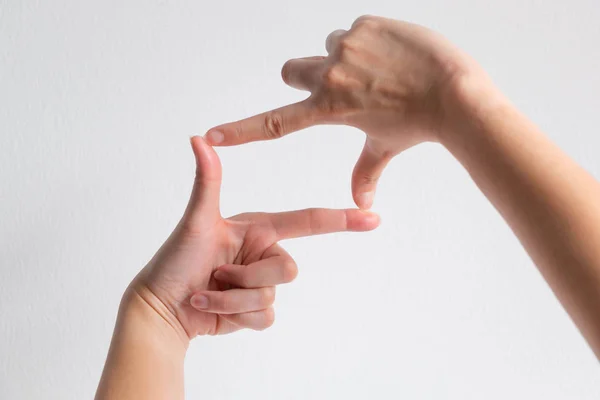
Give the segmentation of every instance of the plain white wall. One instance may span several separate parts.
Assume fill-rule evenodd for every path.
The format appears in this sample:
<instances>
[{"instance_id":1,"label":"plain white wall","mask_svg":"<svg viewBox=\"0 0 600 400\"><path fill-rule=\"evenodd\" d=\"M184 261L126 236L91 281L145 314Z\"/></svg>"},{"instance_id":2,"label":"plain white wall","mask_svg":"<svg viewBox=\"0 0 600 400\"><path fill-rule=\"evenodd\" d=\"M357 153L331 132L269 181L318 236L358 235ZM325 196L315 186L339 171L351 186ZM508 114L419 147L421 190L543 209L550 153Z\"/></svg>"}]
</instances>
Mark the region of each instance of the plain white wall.
<instances>
[{"instance_id":1,"label":"plain white wall","mask_svg":"<svg viewBox=\"0 0 600 400\"><path fill-rule=\"evenodd\" d=\"M414 21L439 30L481 62L502 89L568 153L599 177L600 4L597 0L557 1L406 0L257 2L145 1L1 1L0 13L0 399L91 399L101 372L122 290L168 235L183 211L191 186L194 166L187 136L202 133L210 126L257 113L304 97L280 82L280 66L289 58L324 53L324 39L331 30L348 27L357 16L367 13ZM383 216L380 229L368 234L343 234L284 242L301 267L297 281L278 290L277 322L267 331L195 339L186 360L186 390L189 399L405 398L410 399L600 399L600 365L507 227L455 161L438 145L421 145L394 159L381 181L374 209ZM224 166L223 215L255 210L271 211L315 206L352 207L349 185L351 170L362 146L363 134L346 127L318 127L279 141L218 150Z\"/></svg>"}]
</instances>

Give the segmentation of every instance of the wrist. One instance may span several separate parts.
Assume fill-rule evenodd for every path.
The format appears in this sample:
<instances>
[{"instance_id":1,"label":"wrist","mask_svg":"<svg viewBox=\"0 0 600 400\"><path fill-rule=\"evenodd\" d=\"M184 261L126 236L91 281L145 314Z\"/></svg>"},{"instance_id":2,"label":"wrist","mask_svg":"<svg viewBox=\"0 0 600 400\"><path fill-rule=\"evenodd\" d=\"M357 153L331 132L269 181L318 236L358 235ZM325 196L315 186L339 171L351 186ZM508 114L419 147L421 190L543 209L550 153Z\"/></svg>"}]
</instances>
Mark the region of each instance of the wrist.
<instances>
[{"instance_id":1,"label":"wrist","mask_svg":"<svg viewBox=\"0 0 600 400\"><path fill-rule=\"evenodd\" d=\"M175 326L162 315L161 307L144 288L135 287L132 286L126 290L121 302L115 328L106 362L95 399L133 398L154 399L183 398L183 366L188 343Z\"/></svg>"},{"instance_id":2,"label":"wrist","mask_svg":"<svg viewBox=\"0 0 600 400\"><path fill-rule=\"evenodd\" d=\"M189 337L180 322L160 299L146 286L138 282L134 281L126 290L122 298L119 310L119 319L130 321L146 331L170 342L175 346L182 346L184 353L189 344Z\"/></svg>"},{"instance_id":3,"label":"wrist","mask_svg":"<svg viewBox=\"0 0 600 400\"><path fill-rule=\"evenodd\" d=\"M484 73L469 73L456 76L449 84L443 95L444 113L443 126L439 134L439 142L445 147L449 149L453 143L463 140L471 134L484 134L491 122L505 115L508 109L512 108L510 103Z\"/></svg>"}]
</instances>

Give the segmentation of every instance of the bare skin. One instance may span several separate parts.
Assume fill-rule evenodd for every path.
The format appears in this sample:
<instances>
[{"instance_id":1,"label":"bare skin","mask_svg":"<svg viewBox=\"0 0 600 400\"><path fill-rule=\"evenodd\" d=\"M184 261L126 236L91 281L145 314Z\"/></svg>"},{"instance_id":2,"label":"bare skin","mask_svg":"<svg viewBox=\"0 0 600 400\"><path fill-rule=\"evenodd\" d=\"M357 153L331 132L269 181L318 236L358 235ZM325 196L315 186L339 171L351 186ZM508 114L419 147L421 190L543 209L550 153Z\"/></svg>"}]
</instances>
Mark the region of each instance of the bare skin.
<instances>
[{"instance_id":1,"label":"bare skin","mask_svg":"<svg viewBox=\"0 0 600 400\"><path fill-rule=\"evenodd\" d=\"M366 144L353 172L352 191L356 204L366 210L372 205L377 181L389 160L411 146L428 141L441 143L462 163L482 191L509 224L598 357L600 349L600 184L556 147L499 92L473 60L436 33L414 24L368 16L357 19L349 31L334 31L325 41L329 55L290 60L281 71L286 84L311 93L305 101L210 129L205 137L211 145L235 145L253 141L274 139L316 124L344 124L360 128L366 133ZM183 398L183 361L189 340L197 335L228 333L241 328L264 329L273 322L274 286L293 280L297 270L290 256L276 243L281 239L337 231L374 229L379 221L376 215L356 210L308 210L276 214L246 214L228 219L221 218L218 208L220 165L213 149L197 137L192 142L197 162L197 177L190 202L183 219L162 248L131 285L124 295L97 399L164 399Z\"/></svg>"},{"instance_id":2,"label":"bare skin","mask_svg":"<svg viewBox=\"0 0 600 400\"><path fill-rule=\"evenodd\" d=\"M446 147L467 170L480 189L506 220L596 354L600 358L600 184L558 148L531 122L516 110L496 88L475 61L437 34L421 26L373 16L356 19L351 29L334 31L326 40L327 55L289 60L283 67L282 74L285 82L292 87L309 91L310 95L306 100L239 121L217 126L206 133L207 140L214 145L235 145L253 141L274 139L317 124L344 124L359 128L367 134L364 149L355 167L352 182L352 193L357 206L367 209L372 205L377 181L389 160L407 148L428 141L437 142Z\"/></svg>"},{"instance_id":3,"label":"bare skin","mask_svg":"<svg viewBox=\"0 0 600 400\"><path fill-rule=\"evenodd\" d=\"M275 298L275 286L292 281L296 277L297 267L290 255L278 245L278 241L291 238L335 232L372 230L379 225L379 217L375 214L359 210L310 209L272 214L262 213L248 213L225 219L221 217L219 210L221 167L217 154L201 137L193 137L192 143L197 165L196 179L188 206L178 226L154 257L129 286L122 300L111 346L97 394L96 399L183 399L183 361L190 340L199 335L217 335L230 333L245 328L260 330L268 328L274 321L273 303Z\"/></svg>"}]
</instances>

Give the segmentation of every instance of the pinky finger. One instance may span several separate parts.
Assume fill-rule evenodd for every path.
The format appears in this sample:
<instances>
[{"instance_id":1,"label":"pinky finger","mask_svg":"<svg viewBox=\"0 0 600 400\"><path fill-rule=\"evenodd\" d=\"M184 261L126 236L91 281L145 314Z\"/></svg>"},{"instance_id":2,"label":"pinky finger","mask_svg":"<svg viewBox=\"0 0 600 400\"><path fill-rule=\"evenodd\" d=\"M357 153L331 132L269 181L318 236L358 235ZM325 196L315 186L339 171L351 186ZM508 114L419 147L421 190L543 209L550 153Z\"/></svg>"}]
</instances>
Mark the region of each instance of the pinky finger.
<instances>
[{"instance_id":1,"label":"pinky finger","mask_svg":"<svg viewBox=\"0 0 600 400\"><path fill-rule=\"evenodd\" d=\"M275 315L273 307L268 308L263 310L238 314L220 315L226 320L242 328L246 328L254 330L261 331L266 329L273 325L275 319Z\"/></svg>"}]
</instances>

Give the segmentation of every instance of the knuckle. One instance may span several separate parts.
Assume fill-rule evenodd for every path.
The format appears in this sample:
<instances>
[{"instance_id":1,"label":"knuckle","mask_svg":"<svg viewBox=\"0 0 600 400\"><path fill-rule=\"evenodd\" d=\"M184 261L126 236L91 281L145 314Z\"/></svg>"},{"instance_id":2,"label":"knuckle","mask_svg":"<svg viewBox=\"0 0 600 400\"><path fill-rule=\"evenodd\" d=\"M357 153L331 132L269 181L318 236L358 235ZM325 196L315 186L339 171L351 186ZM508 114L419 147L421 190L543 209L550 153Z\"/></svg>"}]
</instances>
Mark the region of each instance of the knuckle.
<instances>
[{"instance_id":1,"label":"knuckle","mask_svg":"<svg viewBox=\"0 0 600 400\"><path fill-rule=\"evenodd\" d=\"M176 227L173 233L180 240L185 238L186 240L200 238L204 233L207 227L202 222L195 218L190 214L186 213Z\"/></svg>"},{"instance_id":2,"label":"knuckle","mask_svg":"<svg viewBox=\"0 0 600 400\"><path fill-rule=\"evenodd\" d=\"M264 315L261 327L260 326L259 330L263 330L268 328L272 326L274 324L275 318L275 314L273 308L269 308L263 312L265 314Z\"/></svg>"},{"instance_id":3,"label":"knuckle","mask_svg":"<svg viewBox=\"0 0 600 400\"><path fill-rule=\"evenodd\" d=\"M365 31L373 31L377 30L380 26L380 22L373 18L367 18L361 25Z\"/></svg>"},{"instance_id":4,"label":"knuckle","mask_svg":"<svg viewBox=\"0 0 600 400\"><path fill-rule=\"evenodd\" d=\"M289 259L284 262L282 269L282 279L284 283L288 283L291 282L297 277L298 273L298 269L297 265L295 261L291 259Z\"/></svg>"},{"instance_id":5,"label":"knuckle","mask_svg":"<svg viewBox=\"0 0 600 400\"><path fill-rule=\"evenodd\" d=\"M284 124L283 118L281 114L277 112L270 112L266 114L263 126L264 133L266 137L270 139L274 139L282 137L285 133Z\"/></svg>"},{"instance_id":6,"label":"knuckle","mask_svg":"<svg viewBox=\"0 0 600 400\"><path fill-rule=\"evenodd\" d=\"M355 19L355 20L353 24L352 23L352 28L353 28L360 25L361 24L367 19L371 16L367 15L362 15Z\"/></svg>"},{"instance_id":7,"label":"knuckle","mask_svg":"<svg viewBox=\"0 0 600 400\"><path fill-rule=\"evenodd\" d=\"M308 229L310 233L314 233L316 231L317 227L316 225L317 221L317 212L318 212L316 208L311 208L306 210L307 214L307 217Z\"/></svg>"},{"instance_id":8,"label":"knuckle","mask_svg":"<svg viewBox=\"0 0 600 400\"><path fill-rule=\"evenodd\" d=\"M359 21L354 25L352 30L358 35L371 33L376 32L380 29L380 22L376 19L372 17L366 17Z\"/></svg>"},{"instance_id":9,"label":"knuckle","mask_svg":"<svg viewBox=\"0 0 600 400\"><path fill-rule=\"evenodd\" d=\"M341 56L355 49L355 44L349 36L348 36L341 38L338 44L338 50Z\"/></svg>"},{"instance_id":10,"label":"knuckle","mask_svg":"<svg viewBox=\"0 0 600 400\"><path fill-rule=\"evenodd\" d=\"M326 69L323 74L323 82L326 87L337 87L342 86L345 80L345 75L341 68L337 66L333 66Z\"/></svg>"},{"instance_id":11,"label":"knuckle","mask_svg":"<svg viewBox=\"0 0 600 400\"><path fill-rule=\"evenodd\" d=\"M354 20L353 27L363 26L362 25L370 23L373 23L376 19L374 16L367 14L359 16L355 21Z\"/></svg>"},{"instance_id":12,"label":"knuckle","mask_svg":"<svg viewBox=\"0 0 600 400\"><path fill-rule=\"evenodd\" d=\"M252 284L251 276L247 273L246 268L243 268L239 273L237 277L237 284L241 287L246 288L250 288Z\"/></svg>"},{"instance_id":13,"label":"knuckle","mask_svg":"<svg viewBox=\"0 0 600 400\"><path fill-rule=\"evenodd\" d=\"M235 123L231 125L230 130L228 133L227 137L232 139L233 140L237 141L244 137L245 135L244 129L240 123Z\"/></svg>"},{"instance_id":14,"label":"knuckle","mask_svg":"<svg viewBox=\"0 0 600 400\"><path fill-rule=\"evenodd\" d=\"M369 186L374 184L378 181L378 177L373 174L367 173L363 173L358 176L358 183L361 185Z\"/></svg>"},{"instance_id":15,"label":"knuckle","mask_svg":"<svg viewBox=\"0 0 600 400\"><path fill-rule=\"evenodd\" d=\"M267 287L262 289L261 298L261 303L266 306L269 306L273 304L275 300L275 287Z\"/></svg>"}]
</instances>

